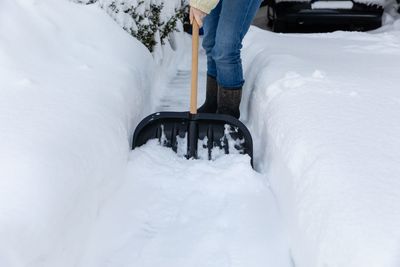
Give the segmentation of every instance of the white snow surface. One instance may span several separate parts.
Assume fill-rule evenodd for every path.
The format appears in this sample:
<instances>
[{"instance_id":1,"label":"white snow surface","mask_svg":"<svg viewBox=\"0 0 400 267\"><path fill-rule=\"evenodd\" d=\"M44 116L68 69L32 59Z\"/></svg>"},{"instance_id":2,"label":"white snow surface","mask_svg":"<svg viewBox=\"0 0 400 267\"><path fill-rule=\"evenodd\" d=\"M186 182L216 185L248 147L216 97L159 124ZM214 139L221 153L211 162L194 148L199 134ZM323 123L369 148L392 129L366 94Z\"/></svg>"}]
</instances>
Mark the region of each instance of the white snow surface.
<instances>
[{"instance_id":1,"label":"white snow surface","mask_svg":"<svg viewBox=\"0 0 400 267\"><path fill-rule=\"evenodd\" d=\"M247 156L233 155L222 157L216 161L198 160L188 160L178 156L170 149L159 146L155 140L142 147L134 150L131 154L125 180L101 211L83 266L129 266L152 267L159 266L182 267L190 266L241 267L275 266L280 267L290 267L291 263L280 223L275 200L263 176L252 170Z\"/></svg>"},{"instance_id":2,"label":"white snow surface","mask_svg":"<svg viewBox=\"0 0 400 267\"><path fill-rule=\"evenodd\" d=\"M291 250L295 265L299 267L317 267L321 266L338 267L396 267L400 265L400 96L398 71L400 67L400 25L398 20L384 32L366 33L339 32L328 34L292 35L274 34L253 28L247 37L243 51L247 80L242 110L255 140L257 168L268 176L273 190L277 197L289 233Z\"/></svg>"},{"instance_id":3,"label":"white snow surface","mask_svg":"<svg viewBox=\"0 0 400 267\"><path fill-rule=\"evenodd\" d=\"M165 83L177 70L180 59L190 53L190 47L180 35L172 39L177 47L180 42L182 46L176 54L170 47L163 48L165 55L163 65L156 66L149 52L123 30L96 5L84 6L64 1L46 0L40 1L6 0L0 3L0 171L0 266L14 267L127 266L235 266L239 267L264 266L289 267L291 263L274 198L264 177L252 170L248 156L234 155L214 161L189 161L179 157L170 150L151 143L130 153L129 141L138 120L157 107L158 94L169 90ZM180 87L187 94L189 80L187 76Z\"/></svg>"},{"instance_id":4,"label":"white snow surface","mask_svg":"<svg viewBox=\"0 0 400 267\"><path fill-rule=\"evenodd\" d=\"M265 177L252 169L248 155L219 155L215 161L199 160L187 160L180 155L186 148L184 141L177 154L168 148L160 147L155 140L148 144L132 151L124 180L114 194L110 195L106 204L101 208L82 266L134 266L149 267L158 266L183 267L187 266L250 267L266 266L291 267L291 261L285 235L276 202ZM164 63L169 67L159 66L158 71L166 76L156 78L153 93L159 97L154 101L154 111L188 111L190 77L191 37L178 34L173 39L177 46L177 51L164 47ZM205 52L200 50L200 95L204 96L206 73Z\"/></svg>"},{"instance_id":5,"label":"white snow surface","mask_svg":"<svg viewBox=\"0 0 400 267\"><path fill-rule=\"evenodd\" d=\"M0 9L0 266L32 267L201 266L235 267L268 266L281 267L292 266L285 240L287 231L294 265L300 267L398 267L400 262L400 92L397 88L400 82L400 22L396 21L373 33L343 33L300 35L273 34L253 28L246 38L243 54L246 77L241 118L250 127L255 143L255 162L258 173L251 170L248 156L232 155L212 161L188 161L152 142L130 153L129 142L134 128L141 118L167 102L159 102L161 95L184 91L176 104L185 109L186 80L173 79L176 72L186 74L189 64L190 42L179 34L171 40L176 52L170 47L163 47L163 65L156 66L149 52L116 24L97 5L83 6L66 1L46 0L1 0ZM200 79L204 82L204 52L202 52ZM179 83L182 87L170 90Z\"/></svg>"},{"instance_id":6,"label":"white snow surface","mask_svg":"<svg viewBox=\"0 0 400 267\"><path fill-rule=\"evenodd\" d=\"M8 267L19 266L75 266L82 255L99 207L109 192L113 191L126 167L131 134L139 119L147 112L148 92L152 75L152 58L144 46L129 36L98 7L80 5L67 1L45 0L1 0L0 5L0 266Z\"/></svg>"},{"instance_id":7,"label":"white snow surface","mask_svg":"<svg viewBox=\"0 0 400 267\"><path fill-rule=\"evenodd\" d=\"M352 1L316 1L318 2L313 2L311 5L312 9L352 9L354 4L353 3Z\"/></svg>"}]
</instances>

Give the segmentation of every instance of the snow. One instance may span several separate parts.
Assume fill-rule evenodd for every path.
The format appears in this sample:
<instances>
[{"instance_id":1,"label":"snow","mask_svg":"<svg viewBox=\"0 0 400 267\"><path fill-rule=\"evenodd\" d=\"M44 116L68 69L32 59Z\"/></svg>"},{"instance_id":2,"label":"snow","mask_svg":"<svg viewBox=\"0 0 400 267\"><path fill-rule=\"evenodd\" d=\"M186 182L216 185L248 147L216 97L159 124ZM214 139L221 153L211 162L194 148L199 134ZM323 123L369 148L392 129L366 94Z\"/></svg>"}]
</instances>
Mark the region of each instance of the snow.
<instances>
[{"instance_id":1,"label":"snow","mask_svg":"<svg viewBox=\"0 0 400 267\"><path fill-rule=\"evenodd\" d=\"M173 267L188 266L226 266L239 267L264 266L291 267L291 261L286 241L286 237L274 197L264 176L252 170L249 156L233 154L226 156L218 155L216 161L196 160L187 160L183 157L186 139L182 142L176 155L171 149L160 147L155 140L131 152L125 177L119 188L109 199L99 212L99 216L87 248L87 253L80 266L169 266ZM177 50L173 51L165 47L164 56L166 66L159 66L159 73L171 73L157 80L154 90L159 97L154 103L155 111L181 111L188 110L190 74L191 37L177 34L174 39L177 45ZM200 97L202 101L206 76L205 51L200 50Z\"/></svg>"},{"instance_id":2,"label":"snow","mask_svg":"<svg viewBox=\"0 0 400 267\"><path fill-rule=\"evenodd\" d=\"M2 0L0 4L0 203L0 266L74 266L82 254L99 206L118 183L118 178L122 177L128 156L131 133L138 120L148 111L146 105L152 70L152 58L145 48L122 30L98 7L79 5L65 1Z\"/></svg>"},{"instance_id":3,"label":"snow","mask_svg":"<svg viewBox=\"0 0 400 267\"><path fill-rule=\"evenodd\" d=\"M179 60L188 56L174 53L172 47L164 47L164 65L155 66L150 53L114 22L97 5L83 6L71 2L7 0L0 3L0 85L0 171L0 266L62 267L67 266L200 266L249 266L272 265L282 267L290 266L290 258L273 196L263 176L251 170L248 156L233 155L214 162L184 160L168 149L151 144L130 153L129 143L134 128L141 118L157 108L158 94L168 90L164 84L176 72ZM178 46L180 42L189 42L178 35L171 40Z\"/></svg>"},{"instance_id":4,"label":"snow","mask_svg":"<svg viewBox=\"0 0 400 267\"><path fill-rule=\"evenodd\" d=\"M352 1L318 1L312 3L311 6L312 9L352 9L354 4L353 3Z\"/></svg>"},{"instance_id":5,"label":"snow","mask_svg":"<svg viewBox=\"0 0 400 267\"><path fill-rule=\"evenodd\" d=\"M231 155L211 161L186 160L153 142L131 152L129 143L135 126L146 115L157 110L187 110L191 40L182 34L173 35L170 43L155 54L155 58L96 5L85 6L66 1L2 0L0 7L0 266L23 266L42 267L189 266L360 267L398 267L400 263L400 123L399 59L400 55L400 22L388 17L389 24L373 33L344 33L297 35L274 34L253 28L246 38L243 54L246 76L241 119L249 126L254 138L256 172L251 169L248 156ZM205 56L202 50L200 56L200 103L204 92Z\"/></svg>"},{"instance_id":6,"label":"snow","mask_svg":"<svg viewBox=\"0 0 400 267\"><path fill-rule=\"evenodd\" d=\"M188 160L178 157L171 149L160 147L155 141L131 152L127 173L124 181L102 211L94 232L88 259L82 266L169 266L173 267L196 266L291 266L277 213L275 202L263 176L251 169L248 157L235 155L227 156L215 161L197 160Z\"/></svg>"},{"instance_id":7,"label":"snow","mask_svg":"<svg viewBox=\"0 0 400 267\"><path fill-rule=\"evenodd\" d=\"M171 23L176 15L176 12L184 7L185 1L183 0L170 0L166 1L160 0L155 1L153 0L98 0L97 4L103 8L116 22L128 32L138 37L138 39L147 42L150 37L152 37L156 43L152 48L154 58L157 64L163 64L162 61L164 56L162 43L170 43L173 36L167 28L171 26ZM178 19L176 27L179 32L183 32L183 27ZM153 13L153 6L161 9L159 14ZM153 27L149 27L149 25L153 25Z\"/></svg>"},{"instance_id":8,"label":"snow","mask_svg":"<svg viewBox=\"0 0 400 267\"><path fill-rule=\"evenodd\" d=\"M400 66L400 28L395 24L392 29L381 33L353 33L339 32L328 34L298 35L277 35L253 28L247 37L244 51L247 79L245 99L242 109L254 136L255 146L260 148L255 155L258 169L267 175L280 206L289 234L291 251L296 266L302 267L323 266L381 266L394 267L400 264L399 246L400 242L400 126L400 98L398 70Z\"/></svg>"}]
</instances>

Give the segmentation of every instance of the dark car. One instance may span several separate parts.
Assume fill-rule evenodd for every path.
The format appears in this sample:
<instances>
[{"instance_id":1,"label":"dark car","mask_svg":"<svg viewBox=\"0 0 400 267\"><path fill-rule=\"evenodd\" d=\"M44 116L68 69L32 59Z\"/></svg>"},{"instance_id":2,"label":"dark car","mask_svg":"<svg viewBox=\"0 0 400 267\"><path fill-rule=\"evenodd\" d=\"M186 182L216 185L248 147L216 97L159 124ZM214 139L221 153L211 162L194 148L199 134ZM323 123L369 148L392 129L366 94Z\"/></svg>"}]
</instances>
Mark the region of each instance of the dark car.
<instances>
[{"instance_id":1,"label":"dark car","mask_svg":"<svg viewBox=\"0 0 400 267\"><path fill-rule=\"evenodd\" d=\"M275 0L268 0L263 3L268 6L268 17L269 25L274 32L327 32L339 30L356 31L365 31L379 28L382 24L383 6L375 4L374 5L356 2L351 0L320 0L304 1L282 0L278 2Z\"/></svg>"}]
</instances>

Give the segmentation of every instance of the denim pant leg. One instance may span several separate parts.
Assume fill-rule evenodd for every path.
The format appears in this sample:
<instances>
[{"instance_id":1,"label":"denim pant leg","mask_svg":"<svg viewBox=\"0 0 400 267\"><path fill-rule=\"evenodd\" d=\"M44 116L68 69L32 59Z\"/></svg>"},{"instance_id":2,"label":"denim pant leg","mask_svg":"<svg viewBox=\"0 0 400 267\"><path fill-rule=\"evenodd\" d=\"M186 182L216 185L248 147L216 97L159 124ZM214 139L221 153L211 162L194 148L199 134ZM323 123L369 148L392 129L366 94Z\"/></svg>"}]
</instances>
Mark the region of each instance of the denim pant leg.
<instances>
[{"instance_id":1,"label":"denim pant leg","mask_svg":"<svg viewBox=\"0 0 400 267\"><path fill-rule=\"evenodd\" d=\"M217 78L217 69L216 64L212 56L212 50L215 45L215 40L219 19L223 0L220 0L217 6L211 11L209 15L206 16L203 22L203 27L204 33L202 45L206 52L207 58L207 75L212 76L210 77Z\"/></svg>"},{"instance_id":2,"label":"denim pant leg","mask_svg":"<svg viewBox=\"0 0 400 267\"><path fill-rule=\"evenodd\" d=\"M219 13L219 19L214 42L214 46L212 49L211 55L217 70L217 82L223 87L232 89L241 88L244 83L242 64L240 53L242 46L242 41L245 35L248 31L261 3L261 0L226 0L220 2L221 6L221 9Z\"/></svg>"}]
</instances>

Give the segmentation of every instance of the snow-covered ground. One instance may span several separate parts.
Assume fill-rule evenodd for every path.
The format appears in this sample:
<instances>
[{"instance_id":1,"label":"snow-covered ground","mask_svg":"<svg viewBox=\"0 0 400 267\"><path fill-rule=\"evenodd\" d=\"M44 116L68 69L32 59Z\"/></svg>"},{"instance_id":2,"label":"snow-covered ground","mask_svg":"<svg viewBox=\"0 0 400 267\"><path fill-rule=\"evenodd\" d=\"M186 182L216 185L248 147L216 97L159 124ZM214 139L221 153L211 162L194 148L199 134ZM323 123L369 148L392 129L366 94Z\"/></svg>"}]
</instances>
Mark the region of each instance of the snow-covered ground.
<instances>
[{"instance_id":1,"label":"snow-covered ground","mask_svg":"<svg viewBox=\"0 0 400 267\"><path fill-rule=\"evenodd\" d=\"M360 267L400 266L400 89L400 25L398 20L383 33L351 33L339 32L328 34L302 35L284 35L270 33L253 28L247 37L244 51L247 79L243 108L255 140L257 169L268 176L284 216L289 233L291 249L296 266Z\"/></svg>"},{"instance_id":2,"label":"snow-covered ground","mask_svg":"<svg viewBox=\"0 0 400 267\"><path fill-rule=\"evenodd\" d=\"M162 52L164 65L156 66L149 52L126 33L96 5L84 6L65 1L2 0L0 8L0 266L32 267L201 266L266 266L333 267L398 267L400 263L400 98L398 70L400 66L400 22L396 21L374 33L338 33L311 35L286 35L270 33L253 28L246 38L243 54L247 81L242 108L243 120L251 129L255 143L255 162L258 173L252 171L247 156L231 155L212 162L184 160L153 142L134 151L129 151L129 143L134 127L143 116L158 109L186 108L190 40L179 33L172 42L177 52L166 46ZM204 82L204 56L201 52L201 81Z\"/></svg>"},{"instance_id":3,"label":"snow-covered ground","mask_svg":"<svg viewBox=\"0 0 400 267\"><path fill-rule=\"evenodd\" d=\"M125 179L120 187L101 210L82 266L139 266L143 267L164 266L178 267L182 266L255 267L262 266L291 267L291 261L276 202L264 176L254 171L249 164L251 158L241 155L232 155L220 158L216 161L196 161L179 158L171 149L159 147L155 141L131 152ZM160 94L155 102L154 111L183 111L188 109L190 74L191 41L189 36L177 36L178 52L164 51L164 57L171 65L174 73L166 83L163 78L159 80L154 91ZM205 54L203 49L200 53L200 102L203 98L205 79Z\"/></svg>"},{"instance_id":4,"label":"snow-covered ground","mask_svg":"<svg viewBox=\"0 0 400 267\"><path fill-rule=\"evenodd\" d=\"M215 162L187 160L183 158L178 158L173 151L153 143L133 151L130 156L126 177L120 188L101 211L88 250L87 256L81 266L130 266L151 267L160 266L181 267L192 266L229 267L253 267L264 266L291 267L291 262L279 219L275 200L262 175L252 170L247 157L234 155L223 158Z\"/></svg>"},{"instance_id":5,"label":"snow-covered ground","mask_svg":"<svg viewBox=\"0 0 400 267\"><path fill-rule=\"evenodd\" d=\"M75 266L83 253L100 205L115 188L125 172L131 134L138 121L149 110L146 105L152 74L152 57L140 43L129 36L99 8L94 6L83 6L67 1L1 0L0 5L0 266L8 267L19 266Z\"/></svg>"},{"instance_id":6,"label":"snow-covered ground","mask_svg":"<svg viewBox=\"0 0 400 267\"><path fill-rule=\"evenodd\" d=\"M151 144L130 154L129 143L134 127L142 117L162 105L159 97L175 83L165 83L176 71L180 59L184 58L183 71L187 71L190 41L177 34L175 46L181 45L180 53L174 53L166 46L163 66L154 66L150 53L116 24L98 6L82 6L71 3L48 0L40 2L7 0L1 3L0 36L1 65L0 118L0 266L66 267L73 266L258 266L262 265L290 266L290 258L273 196L263 177L252 170L247 156L233 156L217 162L187 161L179 158L170 150ZM189 81L187 75L180 87L186 94Z\"/></svg>"}]
</instances>

